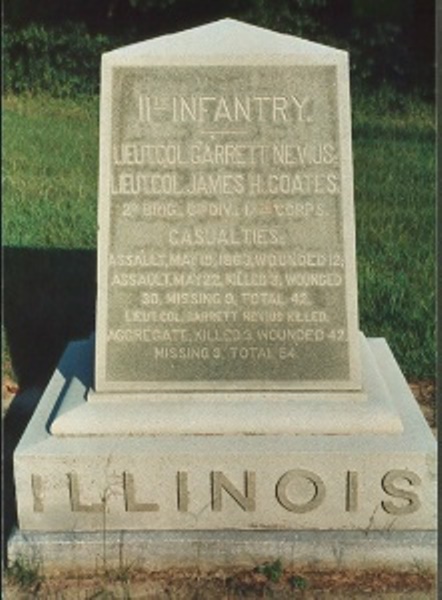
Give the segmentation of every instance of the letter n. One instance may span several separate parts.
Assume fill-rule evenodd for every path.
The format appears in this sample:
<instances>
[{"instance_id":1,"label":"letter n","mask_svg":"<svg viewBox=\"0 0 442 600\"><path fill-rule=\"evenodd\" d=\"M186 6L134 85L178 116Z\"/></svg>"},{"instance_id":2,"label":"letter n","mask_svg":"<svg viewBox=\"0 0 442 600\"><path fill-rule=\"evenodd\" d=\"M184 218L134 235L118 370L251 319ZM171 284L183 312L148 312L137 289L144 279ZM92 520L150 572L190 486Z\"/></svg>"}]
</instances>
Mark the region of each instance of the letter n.
<instances>
[{"instance_id":1,"label":"letter n","mask_svg":"<svg viewBox=\"0 0 442 600\"><path fill-rule=\"evenodd\" d=\"M255 510L256 504L256 476L255 472L249 471L244 471L244 483L245 491L244 495L221 471L215 471L211 473L212 479L212 510L218 512L222 510L222 490L226 491L245 512L251 512Z\"/></svg>"}]
</instances>

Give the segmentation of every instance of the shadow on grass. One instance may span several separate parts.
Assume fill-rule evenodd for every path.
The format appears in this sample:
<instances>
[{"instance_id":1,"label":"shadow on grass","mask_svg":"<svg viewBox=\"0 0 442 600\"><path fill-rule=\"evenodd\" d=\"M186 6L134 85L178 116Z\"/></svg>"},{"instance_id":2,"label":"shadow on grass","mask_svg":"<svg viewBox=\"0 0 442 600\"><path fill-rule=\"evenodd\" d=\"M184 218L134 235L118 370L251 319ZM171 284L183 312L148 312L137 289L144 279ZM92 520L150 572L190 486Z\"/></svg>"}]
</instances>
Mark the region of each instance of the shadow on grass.
<instances>
[{"instance_id":1,"label":"shadow on grass","mask_svg":"<svg viewBox=\"0 0 442 600\"><path fill-rule=\"evenodd\" d=\"M31 249L7 247L4 251L4 321L5 333L13 368L21 389L36 385L41 386L46 384L69 340L89 337L95 326L96 262L96 251L83 250Z\"/></svg>"}]
</instances>

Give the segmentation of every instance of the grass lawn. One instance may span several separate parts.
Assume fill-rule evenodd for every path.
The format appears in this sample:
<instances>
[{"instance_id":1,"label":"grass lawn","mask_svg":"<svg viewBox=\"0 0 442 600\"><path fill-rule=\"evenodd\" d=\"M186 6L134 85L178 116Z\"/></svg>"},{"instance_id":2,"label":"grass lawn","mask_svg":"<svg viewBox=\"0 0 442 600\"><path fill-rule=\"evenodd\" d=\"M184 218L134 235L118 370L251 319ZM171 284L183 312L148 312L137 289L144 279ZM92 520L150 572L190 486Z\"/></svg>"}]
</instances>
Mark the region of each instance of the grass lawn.
<instances>
[{"instance_id":1,"label":"grass lawn","mask_svg":"<svg viewBox=\"0 0 442 600\"><path fill-rule=\"evenodd\" d=\"M42 95L32 96L7 96L4 101L4 202L5 330L13 367L21 385L32 384L49 376L67 340L87 335L94 329L95 266L98 155L98 98L92 97L70 100L58 100ZM371 95L353 94L353 134L360 318L362 330L369 336L386 337L407 377L411 379L434 378L435 280L435 127L432 107L412 98L401 98L383 91Z\"/></svg>"},{"instance_id":2,"label":"grass lawn","mask_svg":"<svg viewBox=\"0 0 442 600\"><path fill-rule=\"evenodd\" d=\"M34 248L58 248L75 249L94 248L96 243L97 172L98 156L98 98L86 98L80 101L58 100L43 96L7 97L4 103L4 147L5 167L4 192L4 241L7 246Z\"/></svg>"},{"instance_id":3,"label":"grass lawn","mask_svg":"<svg viewBox=\"0 0 442 600\"><path fill-rule=\"evenodd\" d=\"M377 96L354 99L353 130L353 141L355 176L355 196L359 300L361 328L370 337L386 337L399 363L408 378L434 378L435 362L435 141L434 115L433 107L408 98L398 107L398 99L381 93Z\"/></svg>"}]
</instances>

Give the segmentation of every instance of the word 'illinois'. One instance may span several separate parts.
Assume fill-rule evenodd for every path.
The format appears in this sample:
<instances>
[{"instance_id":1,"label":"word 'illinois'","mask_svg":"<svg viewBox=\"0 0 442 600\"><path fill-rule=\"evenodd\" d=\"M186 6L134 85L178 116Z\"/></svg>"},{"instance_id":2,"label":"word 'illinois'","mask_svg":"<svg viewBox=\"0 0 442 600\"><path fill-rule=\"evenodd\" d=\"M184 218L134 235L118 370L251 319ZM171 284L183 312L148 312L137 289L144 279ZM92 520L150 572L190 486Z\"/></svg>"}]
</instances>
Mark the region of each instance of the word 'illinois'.
<instances>
[{"instance_id":1,"label":"word 'illinois'","mask_svg":"<svg viewBox=\"0 0 442 600\"><path fill-rule=\"evenodd\" d=\"M305 469L293 469L282 474L272 486L274 498L279 506L292 513L303 514L317 509L326 501L327 489L324 480L315 472ZM406 469L391 469L381 478L379 491L385 496L381 499L380 505L385 513L396 516L409 515L420 509L421 501L415 489L422 483L420 477L415 473ZM220 512L224 509L225 496L229 496L234 505L246 512L254 512L260 509L257 494L258 477L255 471L243 471L243 485L236 486L222 471L212 471L210 475L209 488L211 511ZM126 512L157 512L161 510L160 504L144 494L137 488L135 475L125 471L121 477L123 506ZM101 501L87 502L83 499L79 476L74 472L69 472L67 476L70 510L79 513L101 512L110 508L106 506L106 494L98 490ZM174 497L175 509L183 514L195 509L190 476L187 471L179 471L175 473ZM355 471L346 471L343 481L345 492L342 496L344 512L353 513L358 511L364 497L359 485L359 473ZM34 512L44 512L46 491L42 476L33 474L31 478L31 484ZM305 489L301 496L296 492L300 488Z\"/></svg>"}]
</instances>

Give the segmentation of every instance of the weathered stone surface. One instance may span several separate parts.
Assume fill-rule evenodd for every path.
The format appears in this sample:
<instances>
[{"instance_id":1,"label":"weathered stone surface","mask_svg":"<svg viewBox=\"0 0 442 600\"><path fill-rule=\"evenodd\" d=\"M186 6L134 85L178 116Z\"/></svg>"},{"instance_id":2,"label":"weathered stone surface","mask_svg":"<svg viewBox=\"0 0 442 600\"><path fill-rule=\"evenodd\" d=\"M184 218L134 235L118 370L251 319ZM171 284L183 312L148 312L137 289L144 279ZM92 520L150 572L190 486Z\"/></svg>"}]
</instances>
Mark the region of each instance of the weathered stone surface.
<instances>
[{"instance_id":1,"label":"weathered stone surface","mask_svg":"<svg viewBox=\"0 0 442 600\"><path fill-rule=\"evenodd\" d=\"M347 53L226 19L174 36L123 48L104 55L102 76L98 309L95 389L99 392L223 390L361 390L357 316L348 70ZM273 42L271 56L264 48Z\"/></svg>"},{"instance_id":2,"label":"weathered stone surface","mask_svg":"<svg viewBox=\"0 0 442 600\"><path fill-rule=\"evenodd\" d=\"M158 392L151 396L133 393L92 394L87 384L74 379L66 386L50 425L50 432L58 436L191 434L220 435L230 434L261 435L288 434L357 435L361 433L392 434L402 432L403 426L383 377L365 337L361 335L361 349L364 393L340 391L326 392L295 392L291 391L257 392L188 392L185 397L176 392ZM83 360L88 364L86 354Z\"/></svg>"},{"instance_id":3,"label":"weathered stone surface","mask_svg":"<svg viewBox=\"0 0 442 600\"><path fill-rule=\"evenodd\" d=\"M26 531L65 531L191 529L278 529L301 530L314 529L425 530L434 527L435 495L435 442L384 340L370 340L369 345L377 364L382 365L385 381L403 424L403 432L394 434L324 435L167 435L157 436L139 435L53 436L48 431L55 407L68 383L74 379L88 387L88 342L71 345L44 395L15 455L15 472L20 528ZM113 416L116 420L121 409L117 403Z\"/></svg>"},{"instance_id":4,"label":"weathered stone surface","mask_svg":"<svg viewBox=\"0 0 442 600\"><path fill-rule=\"evenodd\" d=\"M267 562L273 562L278 558L287 568L298 569L304 567L318 569L328 568L349 569L396 569L411 572L424 569L437 570L436 532L427 531L205 531L107 532L103 542L103 532L61 533L20 532L15 531L9 546L9 560L26 557L33 563L38 564L44 574L64 568L74 573L76 569L122 568L127 567L153 570L175 568L227 569L243 567L254 568Z\"/></svg>"}]
</instances>

